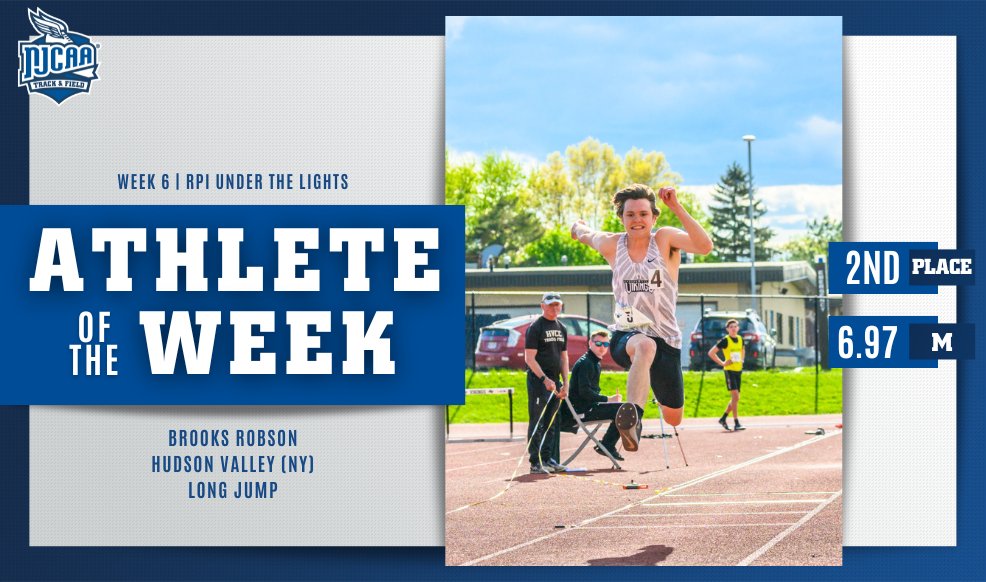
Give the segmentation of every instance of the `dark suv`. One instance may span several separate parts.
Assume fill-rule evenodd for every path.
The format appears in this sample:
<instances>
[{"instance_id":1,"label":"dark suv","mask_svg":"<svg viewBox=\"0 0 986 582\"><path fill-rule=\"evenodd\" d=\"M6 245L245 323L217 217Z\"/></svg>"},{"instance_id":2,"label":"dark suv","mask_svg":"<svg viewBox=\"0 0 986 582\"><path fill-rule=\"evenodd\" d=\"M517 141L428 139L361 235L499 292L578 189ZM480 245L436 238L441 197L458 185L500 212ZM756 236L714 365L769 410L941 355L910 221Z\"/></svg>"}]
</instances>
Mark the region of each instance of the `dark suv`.
<instances>
[{"instance_id":1,"label":"dark suv","mask_svg":"<svg viewBox=\"0 0 986 582\"><path fill-rule=\"evenodd\" d=\"M698 321L690 337L690 370L697 370L718 368L708 355L710 348L728 333L726 329L726 322L731 319L736 319L740 326L739 333L743 338L745 348L744 363L744 370L757 370L775 367L776 353L776 341L768 331L758 315L751 310L740 312L707 311L703 319Z\"/></svg>"}]
</instances>

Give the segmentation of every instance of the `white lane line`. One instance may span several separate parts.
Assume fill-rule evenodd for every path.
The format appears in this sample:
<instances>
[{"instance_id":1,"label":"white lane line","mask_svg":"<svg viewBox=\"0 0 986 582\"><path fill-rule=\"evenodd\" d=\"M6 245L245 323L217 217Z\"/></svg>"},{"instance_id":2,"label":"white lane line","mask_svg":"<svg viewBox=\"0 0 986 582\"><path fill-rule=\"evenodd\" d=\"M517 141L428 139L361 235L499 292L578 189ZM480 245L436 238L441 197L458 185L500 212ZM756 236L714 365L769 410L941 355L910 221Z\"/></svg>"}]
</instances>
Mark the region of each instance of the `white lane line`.
<instances>
[{"instance_id":1,"label":"white lane line","mask_svg":"<svg viewBox=\"0 0 986 582\"><path fill-rule=\"evenodd\" d=\"M609 516L609 518L638 517L667 517L690 516L716 516L743 515L764 515L787 514L793 514L802 515L808 513L806 509L805 511L774 511L752 512L696 512L674 513L666 513L624 514Z\"/></svg>"},{"instance_id":2,"label":"white lane line","mask_svg":"<svg viewBox=\"0 0 986 582\"><path fill-rule=\"evenodd\" d=\"M526 449L523 449L522 453L508 457L499 460L464 466L451 468L452 469L446 469L445 473L467 469L491 465L505 462L516 461L518 457L526 457L528 453ZM559 450L563 458L564 454L574 450L578 447L573 447Z\"/></svg>"},{"instance_id":3,"label":"white lane line","mask_svg":"<svg viewBox=\"0 0 986 582\"><path fill-rule=\"evenodd\" d=\"M795 522L777 522L775 523L752 523L730 524L659 524L637 525L605 526L596 526L580 527L577 529L592 530L623 529L655 529L659 528L663 529L668 528L709 528L732 527L771 526L780 526L791 525Z\"/></svg>"},{"instance_id":4,"label":"white lane line","mask_svg":"<svg viewBox=\"0 0 986 582\"><path fill-rule=\"evenodd\" d=\"M807 522L840 496L843 492L840 490L826 500L813 510L787 529L776 536L771 540L737 564L739 566L746 566L750 564L761 556L775 545Z\"/></svg>"},{"instance_id":5,"label":"white lane line","mask_svg":"<svg viewBox=\"0 0 986 582\"><path fill-rule=\"evenodd\" d=\"M806 421L794 422L768 422L753 424L744 423L744 427L751 429L777 427L796 427L807 426L817 428L825 428L828 433L828 426L843 422L841 417L825 420ZM722 432L722 427L718 423L708 424L700 424L678 425L679 432L683 430L710 431L717 431ZM645 426L643 430L645 435L650 427L655 433L660 431L659 425ZM749 434L748 430L742 432Z\"/></svg>"},{"instance_id":6,"label":"white lane line","mask_svg":"<svg viewBox=\"0 0 986 582\"><path fill-rule=\"evenodd\" d=\"M643 503L640 505L649 507L672 506L692 506L715 505L752 505L783 504L812 503L819 503L825 501L825 499L793 499L789 500L755 500L733 501L714 501L692 502L649 503Z\"/></svg>"},{"instance_id":7,"label":"white lane line","mask_svg":"<svg viewBox=\"0 0 986 582\"><path fill-rule=\"evenodd\" d=\"M748 429L809 426L818 428L820 424L824 426L843 422L841 418L818 421L786 422L767 422L745 425ZM485 435L456 435L452 440L446 441L446 450L449 444L455 445L460 444L476 444L483 441L470 441L469 438L498 438L497 436ZM677 427L682 431L690 430L697 431L722 431L722 427L718 423L708 424L694 424ZM653 433L657 434L660 430L660 424L644 424L640 432L645 435ZM584 436L580 433L573 435L567 432L561 435L561 439L572 440L578 439L579 443ZM514 443L519 442L523 444L523 435L515 437ZM448 454L465 454L466 451ZM509 437L503 436L504 440ZM522 420L522 424L527 422ZM508 442L505 446L509 446Z\"/></svg>"},{"instance_id":8,"label":"white lane line","mask_svg":"<svg viewBox=\"0 0 986 582\"><path fill-rule=\"evenodd\" d=\"M710 473L670 488L650 498L661 496L681 490L725 474L744 468L748 466L832 437L840 435L842 431L838 430L823 435L810 438L783 449L776 450L766 454ZM459 565L470 566L494 558L581 528L586 525L642 504L647 500L641 500L605 513L596 517L587 519L573 527L559 530L466 562Z\"/></svg>"},{"instance_id":9,"label":"white lane line","mask_svg":"<svg viewBox=\"0 0 986 582\"><path fill-rule=\"evenodd\" d=\"M830 495L836 493L835 491L791 491L789 492L751 492L729 493L713 493L691 494L675 494L667 495L667 497L697 497L720 496L738 496L761 495Z\"/></svg>"},{"instance_id":10,"label":"white lane line","mask_svg":"<svg viewBox=\"0 0 986 582\"><path fill-rule=\"evenodd\" d=\"M455 452L445 452L446 457L468 454L475 454L506 448L516 447L518 444L522 447L524 443L519 441L497 446L493 446L482 448L475 448L473 449ZM453 442L452 444L457 444Z\"/></svg>"}]
</instances>

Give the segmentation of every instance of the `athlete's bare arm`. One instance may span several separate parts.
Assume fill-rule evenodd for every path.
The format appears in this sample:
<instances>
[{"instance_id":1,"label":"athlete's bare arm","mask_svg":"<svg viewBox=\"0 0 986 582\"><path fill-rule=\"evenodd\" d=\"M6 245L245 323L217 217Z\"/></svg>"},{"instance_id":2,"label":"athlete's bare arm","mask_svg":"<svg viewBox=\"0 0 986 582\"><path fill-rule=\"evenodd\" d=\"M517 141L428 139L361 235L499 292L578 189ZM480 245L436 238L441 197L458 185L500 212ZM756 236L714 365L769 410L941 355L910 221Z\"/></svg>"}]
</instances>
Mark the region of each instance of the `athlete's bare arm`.
<instances>
[{"instance_id":1,"label":"athlete's bare arm","mask_svg":"<svg viewBox=\"0 0 986 582\"><path fill-rule=\"evenodd\" d=\"M579 220L571 227L571 234L572 238L596 250L611 264L615 257L619 234L592 230L583 220Z\"/></svg>"},{"instance_id":2,"label":"athlete's bare arm","mask_svg":"<svg viewBox=\"0 0 986 582\"><path fill-rule=\"evenodd\" d=\"M671 212L675 214L682 224L684 230L672 227L661 227L655 234L655 239L664 256L670 256L674 250L680 250L694 254L705 255L712 251L713 245L711 238L701 225L690 215L677 198L675 188L662 188L658 195Z\"/></svg>"},{"instance_id":3,"label":"athlete's bare arm","mask_svg":"<svg viewBox=\"0 0 986 582\"><path fill-rule=\"evenodd\" d=\"M717 365L725 367L726 363L725 360L719 358L718 353L719 348L718 345L713 345L713 347L709 350L708 355Z\"/></svg>"}]
</instances>

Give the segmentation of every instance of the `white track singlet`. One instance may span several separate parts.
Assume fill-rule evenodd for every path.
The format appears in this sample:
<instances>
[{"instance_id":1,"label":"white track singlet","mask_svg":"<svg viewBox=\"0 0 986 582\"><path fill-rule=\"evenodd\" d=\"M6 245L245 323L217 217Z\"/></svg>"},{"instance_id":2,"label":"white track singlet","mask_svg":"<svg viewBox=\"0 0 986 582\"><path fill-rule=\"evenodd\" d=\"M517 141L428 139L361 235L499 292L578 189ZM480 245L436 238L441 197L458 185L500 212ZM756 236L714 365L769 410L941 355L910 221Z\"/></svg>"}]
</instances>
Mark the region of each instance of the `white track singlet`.
<instances>
[{"instance_id":1,"label":"white track singlet","mask_svg":"<svg viewBox=\"0 0 986 582\"><path fill-rule=\"evenodd\" d=\"M681 348L681 335L675 316L678 285L671 277L653 235L651 235L646 257L641 263L631 261L626 244L628 235L624 233L619 239L612 271L612 283L615 302L614 323L609 329L616 331L638 331L650 336L661 338L674 348Z\"/></svg>"}]
</instances>

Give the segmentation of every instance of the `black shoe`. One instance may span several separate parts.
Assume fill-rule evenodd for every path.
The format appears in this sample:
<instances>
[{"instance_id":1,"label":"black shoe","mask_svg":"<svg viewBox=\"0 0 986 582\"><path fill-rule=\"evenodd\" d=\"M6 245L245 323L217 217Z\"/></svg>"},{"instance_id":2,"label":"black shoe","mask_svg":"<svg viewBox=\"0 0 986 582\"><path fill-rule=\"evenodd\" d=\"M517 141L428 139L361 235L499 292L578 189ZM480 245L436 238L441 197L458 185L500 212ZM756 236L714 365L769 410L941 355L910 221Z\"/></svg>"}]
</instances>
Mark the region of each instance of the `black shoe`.
<instances>
[{"instance_id":1,"label":"black shoe","mask_svg":"<svg viewBox=\"0 0 986 582\"><path fill-rule=\"evenodd\" d=\"M625 403L620 406L617 412L615 419L615 423L621 437L624 449L630 452L636 452L639 447L639 432L638 427L640 423L637 407L631 403Z\"/></svg>"},{"instance_id":2,"label":"black shoe","mask_svg":"<svg viewBox=\"0 0 986 582\"><path fill-rule=\"evenodd\" d=\"M727 423L726 417L723 417L719 419L719 424L727 431L731 431Z\"/></svg>"},{"instance_id":3,"label":"black shoe","mask_svg":"<svg viewBox=\"0 0 986 582\"><path fill-rule=\"evenodd\" d=\"M739 421L735 419L734 424L734 431L746 430L746 428L740 425Z\"/></svg>"},{"instance_id":4,"label":"black shoe","mask_svg":"<svg viewBox=\"0 0 986 582\"><path fill-rule=\"evenodd\" d=\"M530 474L550 474L554 472L549 466L536 463L532 463L530 467Z\"/></svg>"},{"instance_id":5,"label":"black shoe","mask_svg":"<svg viewBox=\"0 0 986 582\"><path fill-rule=\"evenodd\" d=\"M612 458L619 461L624 461L625 459L620 455L618 451L610 447L607 447L607 451ZM599 446L595 446L594 449L595 452L603 456L607 456L605 451Z\"/></svg>"},{"instance_id":6,"label":"black shoe","mask_svg":"<svg viewBox=\"0 0 986 582\"><path fill-rule=\"evenodd\" d=\"M553 472L557 473L561 473L567 471L567 467L559 463L554 459L549 459L543 466L546 468L550 468Z\"/></svg>"}]
</instances>

